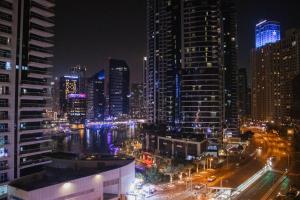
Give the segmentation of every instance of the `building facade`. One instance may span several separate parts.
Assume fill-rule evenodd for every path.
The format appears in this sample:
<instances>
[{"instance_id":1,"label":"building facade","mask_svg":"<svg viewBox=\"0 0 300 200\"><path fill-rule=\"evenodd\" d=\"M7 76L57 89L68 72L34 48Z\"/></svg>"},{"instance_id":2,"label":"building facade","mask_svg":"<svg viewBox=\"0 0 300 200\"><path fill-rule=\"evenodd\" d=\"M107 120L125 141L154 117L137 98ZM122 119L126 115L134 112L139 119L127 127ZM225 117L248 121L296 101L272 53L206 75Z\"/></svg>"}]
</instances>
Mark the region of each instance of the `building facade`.
<instances>
[{"instance_id":1,"label":"building facade","mask_svg":"<svg viewBox=\"0 0 300 200\"><path fill-rule=\"evenodd\" d=\"M145 99L147 118L149 123L166 124L169 130L180 131L189 134L193 133L204 134L208 137L218 137L222 131L225 121L229 130L233 132L237 132L238 125L237 106L237 82L236 77L237 73L236 54L237 49L236 26L236 15L234 5L232 2L216 0L210 1L200 1L192 0L182 1L178 0L168 1L163 1L147 0L147 56L144 60L144 81ZM226 91L227 109L228 113L225 113L225 97L224 90Z\"/></svg>"},{"instance_id":2,"label":"building facade","mask_svg":"<svg viewBox=\"0 0 300 200\"><path fill-rule=\"evenodd\" d=\"M288 122L292 120L291 112L293 99L293 86L292 88L293 79L300 73L300 59L299 46L300 34L299 30L293 29L287 31L284 38L277 42L257 49L252 50L251 58L252 76L252 117L257 120L266 121L273 121L281 123Z\"/></svg>"},{"instance_id":3,"label":"building facade","mask_svg":"<svg viewBox=\"0 0 300 200\"><path fill-rule=\"evenodd\" d=\"M98 158L97 155L92 155L95 157L75 157L71 154L65 153L61 155L55 155L51 157L53 161L43 172L30 175L16 180L10 183L8 187L8 199L11 200L19 199L26 200L41 200L80 199L97 200L102 199L119 200L117 199L125 200L127 195L131 192L129 187L134 183L135 177L135 161L130 158L107 157Z\"/></svg>"},{"instance_id":4,"label":"building facade","mask_svg":"<svg viewBox=\"0 0 300 200\"><path fill-rule=\"evenodd\" d=\"M69 94L67 98L67 117L70 124L84 124L84 123L86 119L87 109L86 107L87 103L86 104L87 100L86 94L82 93L78 93L80 94Z\"/></svg>"},{"instance_id":5,"label":"building facade","mask_svg":"<svg viewBox=\"0 0 300 200\"><path fill-rule=\"evenodd\" d=\"M222 35L220 1L216 0L210 1L200 1L193 0L184 2L183 13L184 17L183 32L184 32L183 43L181 87L182 127L183 132L187 133L197 133L204 134L208 137L217 137L222 132L222 128L224 121L224 100L223 93L224 85L223 72Z\"/></svg>"},{"instance_id":6,"label":"building facade","mask_svg":"<svg viewBox=\"0 0 300 200\"><path fill-rule=\"evenodd\" d=\"M130 92L129 85L129 75L130 77L129 67L126 62L122 60L110 59L109 62L109 115L115 117L117 117L121 115L128 115L129 113L129 96Z\"/></svg>"},{"instance_id":7,"label":"building facade","mask_svg":"<svg viewBox=\"0 0 300 200\"><path fill-rule=\"evenodd\" d=\"M140 119L145 117L144 113L145 111L143 103L144 99L143 92L143 85L138 83L135 83L131 84L131 90L129 99L130 105L130 116L135 119Z\"/></svg>"},{"instance_id":8,"label":"building facade","mask_svg":"<svg viewBox=\"0 0 300 200\"><path fill-rule=\"evenodd\" d=\"M275 43L279 41L281 37L280 24L279 22L273 21L264 20L256 24L255 35L256 33L256 48L259 48L264 46L267 44Z\"/></svg>"},{"instance_id":9,"label":"building facade","mask_svg":"<svg viewBox=\"0 0 300 200\"><path fill-rule=\"evenodd\" d=\"M61 76L59 85L59 90L60 96L59 94L60 110L60 114L63 116L67 114L68 108L68 95L71 94L75 94L79 93L79 77L74 75L66 75L62 77Z\"/></svg>"},{"instance_id":10,"label":"building facade","mask_svg":"<svg viewBox=\"0 0 300 200\"><path fill-rule=\"evenodd\" d=\"M249 109L250 100L248 94L248 86L247 69L245 68L240 68L238 71L238 110L239 118L242 118L249 117L250 114Z\"/></svg>"},{"instance_id":11,"label":"building facade","mask_svg":"<svg viewBox=\"0 0 300 200\"><path fill-rule=\"evenodd\" d=\"M225 122L226 132L235 135L239 134L238 106L238 81L237 52L238 47L237 40L237 13L235 5L232 0L221 1L221 8L223 23L223 28L222 32L223 34L223 38L224 68L224 73L225 89L224 93L225 99Z\"/></svg>"},{"instance_id":12,"label":"building facade","mask_svg":"<svg viewBox=\"0 0 300 200\"><path fill-rule=\"evenodd\" d=\"M180 100L179 93L180 87L180 78L179 73L181 66L180 60L181 56L181 5L180 0L173 0L169 1L163 0L148 0L147 3L147 78L147 109L148 107L147 118L151 124L152 123L167 124L170 129L174 128L180 121Z\"/></svg>"},{"instance_id":13,"label":"building facade","mask_svg":"<svg viewBox=\"0 0 300 200\"><path fill-rule=\"evenodd\" d=\"M294 79L292 83L293 97L292 107L291 111L291 115L292 119L294 119L297 123L299 126L300 118L300 72Z\"/></svg>"},{"instance_id":14,"label":"building facade","mask_svg":"<svg viewBox=\"0 0 300 200\"><path fill-rule=\"evenodd\" d=\"M105 114L106 99L105 92L105 72L106 71L102 70L97 73L88 79L88 89L87 110L87 117L88 119L97 120L104 120Z\"/></svg>"},{"instance_id":15,"label":"building facade","mask_svg":"<svg viewBox=\"0 0 300 200\"><path fill-rule=\"evenodd\" d=\"M0 152L0 184L4 185L15 178L22 176L41 170L44 164L51 162L44 155L51 152L50 144L51 140L46 134L50 127L46 112L50 108L49 104L51 100L49 79L51 76L49 69L53 66L51 60L53 53L52 49L54 45L53 37L54 19L55 15L53 10L55 5L54 1L50 0L41 1L35 0L28 0L14 1L4 0L0 2L0 13L1 17L0 24L0 86L1 90L0 105L0 111L1 115L0 122L0 137L1 141ZM2 185L0 191L4 191Z\"/></svg>"}]
</instances>

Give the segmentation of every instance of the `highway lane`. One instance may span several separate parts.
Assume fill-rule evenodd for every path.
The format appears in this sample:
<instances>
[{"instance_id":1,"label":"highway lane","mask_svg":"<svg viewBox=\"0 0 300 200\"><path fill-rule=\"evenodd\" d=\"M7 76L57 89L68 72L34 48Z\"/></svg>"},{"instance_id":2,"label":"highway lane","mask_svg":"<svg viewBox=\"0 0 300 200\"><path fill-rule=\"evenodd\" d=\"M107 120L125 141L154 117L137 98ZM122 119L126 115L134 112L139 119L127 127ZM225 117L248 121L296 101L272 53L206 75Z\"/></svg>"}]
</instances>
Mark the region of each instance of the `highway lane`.
<instances>
[{"instance_id":1,"label":"highway lane","mask_svg":"<svg viewBox=\"0 0 300 200\"><path fill-rule=\"evenodd\" d=\"M272 186L278 179L281 175L281 174L272 171L268 171L268 172L255 182L240 195L235 199L242 200L256 200L262 198L264 195Z\"/></svg>"},{"instance_id":2,"label":"highway lane","mask_svg":"<svg viewBox=\"0 0 300 200\"><path fill-rule=\"evenodd\" d=\"M271 200L272 200L276 199L279 193L282 194L286 194L288 191L291 183L291 179L288 177L287 177L282 181L284 182L281 182L279 186L275 188L274 192L270 195L268 199Z\"/></svg>"}]
</instances>

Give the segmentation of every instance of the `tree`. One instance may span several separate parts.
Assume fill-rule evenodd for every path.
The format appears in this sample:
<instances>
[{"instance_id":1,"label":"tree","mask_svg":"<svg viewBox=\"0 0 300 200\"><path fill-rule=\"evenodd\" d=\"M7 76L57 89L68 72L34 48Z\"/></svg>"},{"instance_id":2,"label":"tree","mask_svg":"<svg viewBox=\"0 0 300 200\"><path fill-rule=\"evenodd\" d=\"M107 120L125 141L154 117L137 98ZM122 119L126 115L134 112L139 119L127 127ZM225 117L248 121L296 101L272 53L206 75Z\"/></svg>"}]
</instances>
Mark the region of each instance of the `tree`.
<instances>
[{"instance_id":1,"label":"tree","mask_svg":"<svg viewBox=\"0 0 300 200\"><path fill-rule=\"evenodd\" d=\"M177 167L179 172L179 180L182 181L183 177L184 169L184 165L183 164L179 164Z\"/></svg>"},{"instance_id":2,"label":"tree","mask_svg":"<svg viewBox=\"0 0 300 200\"><path fill-rule=\"evenodd\" d=\"M190 179L191 175L191 171L194 167L194 165L190 163L189 163L185 165L185 169L188 170L188 176Z\"/></svg>"},{"instance_id":3,"label":"tree","mask_svg":"<svg viewBox=\"0 0 300 200\"><path fill-rule=\"evenodd\" d=\"M196 173L199 173L199 165L201 164L201 160L196 159L196 160L193 161L193 162L196 166Z\"/></svg>"},{"instance_id":4,"label":"tree","mask_svg":"<svg viewBox=\"0 0 300 200\"><path fill-rule=\"evenodd\" d=\"M173 184L173 179L174 175L178 173L178 167L177 167L172 164L168 165L164 170L163 174L164 174L170 177L170 184Z\"/></svg>"},{"instance_id":5,"label":"tree","mask_svg":"<svg viewBox=\"0 0 300 200\"><path fill-rule=\"evenodd\" d=\"M158 169L153 167L154 168L151 168L146 171L145 178L147 183L151 183L155 184L161 181L162 178L160 173L159 173Z\"/></svg>"}]
</instances>

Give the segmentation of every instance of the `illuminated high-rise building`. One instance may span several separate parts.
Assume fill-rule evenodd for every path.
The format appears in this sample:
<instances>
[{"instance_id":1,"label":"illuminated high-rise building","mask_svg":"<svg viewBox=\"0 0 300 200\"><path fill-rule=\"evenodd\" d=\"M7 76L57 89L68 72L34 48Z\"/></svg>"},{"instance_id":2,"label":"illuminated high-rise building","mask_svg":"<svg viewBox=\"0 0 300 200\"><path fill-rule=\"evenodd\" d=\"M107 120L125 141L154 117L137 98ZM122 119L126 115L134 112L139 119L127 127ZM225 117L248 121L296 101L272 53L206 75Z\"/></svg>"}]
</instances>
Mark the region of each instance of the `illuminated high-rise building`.
<instances>
[{"instance_id":1,"label":"illuminated high-rise building","mask_svg":"<svg viewBox=\"0 0 300 200\"><path fill-rule=\"evenodd\" d=\"M76 94L68 94L67 99L67 116L70 123L70 124L74 125L78 124L82 124L85 122L86 118L87 110L86 105L87 107L86 101L87 103L87 98L86 94L82 93L78 93Z\"/></svg>"},{"instance_id":2,"label":"illuminated high-rise building","mask_svg":"<svg viewBox=\"0 0 300 200\"><path fill-rule=\"evenodd\" d=\"M256 24L255 35L256 33L256 48L259 48L265 46L266 44L275 43L281 39L280 23L275 21L272 21L264 20Z\"/></svg>"},{"instance_id":3,"label":"illuminated high-rise building","mask_svg":"<svg viewBox=\"0 0 300 200\"><path fill-rule=\"evenodd\" d=\"M182 129L184 133L193 133L202 134L208 137L220 137L224 121L224 102L223 93L224 87L222 41L222 20L221 5L219 0L205 0L203 1L193 0L184 1L183 6L184 23L183 24L183 35L181 83L181 95Z\"/></svg>"},{"instance_id":4,"label":"illuminated high-rise building","mask_svg":"<svg viewBox=\"0 0 300 200\"><path fill-rule=\"evenodd\" d=\"M87 68L85 66L81 65L78 65L71 67L69 70L70 75L77 76L78 76L78 91L79 93L83 93L87 94L87 79L86 74Z\"/></svg>"},{"instance_id":5,"label":"illuminated high-rise building","mask_svg":"<svg viewBox=\"0 0 300 200\"><path fill-rule=\"evenodd\" d=\"M0 188L1 194L5 189L5 184L15 178L39 171L43 169L43 165L51 161L45 155L51 151L50 143L51 139L47 135L50 130L49 120L45 112L50 109L51 97L49 79L52 77L49 69L53 67L52 61L54 41L54 8L55 4L53 0L21 0L17 1L7 0L0 0L0 13L1 17L0 24L0 91L1 95L0 100Z\"/></svg>"},{"instance_id":6,"label":"illuminated high-rise building","mask_svg":"<svg viewBox=\"0 0 300 200\"><path fill-rule=\"evenodd\" d=\"M240 134L239 133L238 107L238 81L237 52L238 48L237 39L237 13L236 9L235 4L232 0L222 0L221 3L221 8L223 23L222 21L223 27L222 33L223 37L224 71L224 77L225 85L224 89L225 103L225 127L226 129L225 133L236 135Z\"/></svg>"},{"instance_id":7,"label":"illuminated high-rise building","mask_svg":"<svg viewBox=\"0 0 300 200\"><path fill-rule=\"evenodd\" d=\"M143 85L139 83L133 83L132 85L131 83L131 88L129 100L130 106L130 116L135 119L140 119L145 117L145 111L143 103L143 97L144 99L143 92Z\"/></svg>"},{"instance_id":8,"label":"illuminated high-rise building","mask_svg":"<svg viewBox=\"0 0 300 200\"><path fill-rule=\"evenodd\" d=\"M176 0L147 0L147 45L148 49L145 61L146 67L144 67L144 87L147 97L145 100L147 113L147 118L150 123L166 124L170 130L180 131L185 134L202 134L206 137L220 137L225 124L229 132L234 133L238 133L237 86L237 30L235 6L232 1L210 0L188 0L184 1Z\"/></svg>"},{"instance_id":9,"label":"illuminated high-rise building","mask_svg":"<svg viewBox=\"0 0 300 200\"><path fill-rule=\"evenodd\" d=\"M291 112L292 114L293 96L293 80L300 72L300 53L299 49L300 39L300 31L296 29L289 29L286 33L284 38L277 42L267 45L258 49L253 49L251 53L252 83L252 117L256 120L269 121L273 121L281 123L288 122L292 120Z\"/></svg>"},{"instance_id":10,"label":"illuminated high-rise building","mask_svg":"<svg viewBox=\"0 0 300 200\"><path fill-rule=\"evenodd\" d=\"M60 78L60 111L61 115L63 115L67 114L68 100L68 95L71 94L75 94L80 93L79 88L79 77L76 75L66 75Z\"/></svg>"},{"instance_id":11,"label":"illuminated high-rise building","mask_svg":"<svg viewBox=\"0 0 300 200\"><path fill-rule=\"evenodd\" d=\"M87 117L88 119L97 120L104 120L105 114L106 99L105 92L105 82L106 80L105 75L105 71L101 70L88 79L88 83L87 104Z\"/></svg>"},{"instance_id":12,"label":"illuminated high-rise building","mask_svg":"<svg viewBox=\"0 0 300 200\"><path fill-rule=\"evenodd\" d=\"M179 124L180 120L180 78L179 73L181 66L181 19L181 0L147 0L147 54L146 79L145 79L147 87L147 115L148 122L153 123L166 124L169 128L173 128L175 124Z\"/></svg>"},{"instance_id":13,"label":"illuminated high-rise building","mask_svg":"<svg viewBox=\"0 0 300 200\"><path fill-rule=\"evenodd\" d=\"M125 61L124 60L110 59L109 62L109 115L114 117L118 117L124 115L128 115L129 113L129 96L130 92L129 85L129 80L130 74L129 67Z\"/></svg>"}]
</instances>

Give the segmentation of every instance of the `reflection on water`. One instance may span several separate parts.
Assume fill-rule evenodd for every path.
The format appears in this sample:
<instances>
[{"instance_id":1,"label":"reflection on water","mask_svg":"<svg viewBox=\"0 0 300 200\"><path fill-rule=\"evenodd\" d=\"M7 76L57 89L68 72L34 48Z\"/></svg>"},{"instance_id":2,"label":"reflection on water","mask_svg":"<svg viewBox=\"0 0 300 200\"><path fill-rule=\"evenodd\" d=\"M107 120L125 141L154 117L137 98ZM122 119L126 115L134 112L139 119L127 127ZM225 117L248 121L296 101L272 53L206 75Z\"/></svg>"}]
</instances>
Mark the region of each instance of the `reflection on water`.
<instances>
[{"instance_id":1,"label":"reflection on water","mask_svg":"<svg viewBox=\"0 0 300 200\"><path fill-rule=\"evenodd\" d=\"M54 151L60 151L78 153L94 153L111 154L115 154L118 150L118 146L120 146L123 141L127 139L135 136L135 127L131 127L124 128L126 127L112 130L111 128L104 127L106 128L90 129L84 129L74 132L67 136L57 137L53 139Z\"/></svg>"}]
</instances>

